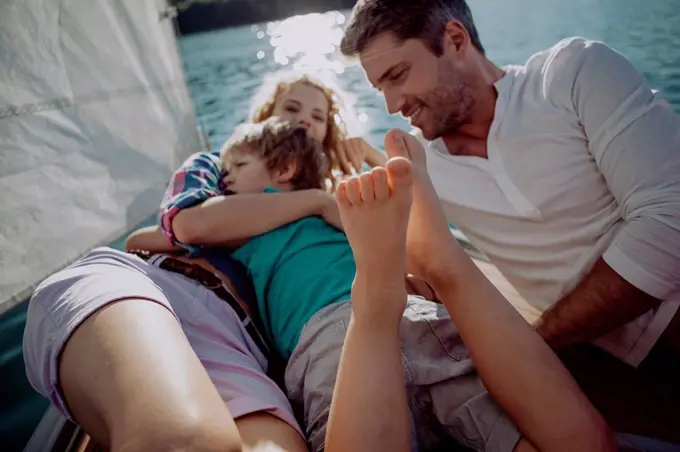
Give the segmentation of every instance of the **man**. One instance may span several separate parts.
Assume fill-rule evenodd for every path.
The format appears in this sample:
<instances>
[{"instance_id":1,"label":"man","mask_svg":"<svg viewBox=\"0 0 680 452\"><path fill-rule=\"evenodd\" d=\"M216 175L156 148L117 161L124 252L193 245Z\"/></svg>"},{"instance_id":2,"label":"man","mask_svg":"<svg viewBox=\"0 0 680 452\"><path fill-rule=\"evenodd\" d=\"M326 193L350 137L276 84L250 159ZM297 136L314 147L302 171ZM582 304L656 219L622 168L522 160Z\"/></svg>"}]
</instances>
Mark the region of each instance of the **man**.
<instances>
[{"instance_id":1,"label":"man","mask_svg":"<svg viewBox=\"0 0 680 452\"><path fill-rule=\"evenodd\" d=\"M528 302L543 311L535 329L559 353L588 393L617 428L678 438L677 391L665 392L653 403L664 404L659 415L647 392L664 380L678 382L680 371L680 119L647 84L644 78L623 56L601 43L579 38L566 39L532 56L525 65L499 68L487 58L470 11L464 0L360 0L355 7L340 46L345 56L358 56L371 84L384 93L389 112L408 116L428 151L428 170L449 220L483 251ZM654 383L640 390L644 377Z\"/></svg>"}]
</instances>

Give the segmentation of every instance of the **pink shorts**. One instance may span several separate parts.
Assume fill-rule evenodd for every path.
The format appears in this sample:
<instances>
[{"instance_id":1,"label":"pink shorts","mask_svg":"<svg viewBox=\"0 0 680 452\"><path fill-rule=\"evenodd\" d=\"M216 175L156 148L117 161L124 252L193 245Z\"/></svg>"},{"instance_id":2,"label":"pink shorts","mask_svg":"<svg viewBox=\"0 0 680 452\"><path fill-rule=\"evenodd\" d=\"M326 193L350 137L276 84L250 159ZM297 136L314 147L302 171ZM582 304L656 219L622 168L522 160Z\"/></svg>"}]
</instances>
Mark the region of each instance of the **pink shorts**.
<instances>
[{"instance_id":1,"label":"pink shorts","mask_svg":"<svg viewBox=\"0 0 680 452\"><path fill-rule=\"evenodd\" d=\"M265 358L246 331L234 310L224 301L197 282L182 275L160 269L152 264L133 255L108 248L98 248L71 266L47 278L35 291L29 305L23 343L23 349L28 379L35 389L50 400L55 407L69 418L73 419L59 390L59 358L65 343L82 322L103 306L124 298L148 299L165 306L178 320L189 342L234 418L261 411L269 412L292 426L302 434L294 416L289 402L279 387L265 374L267 366Z\"/></svg>"}]
</instances>

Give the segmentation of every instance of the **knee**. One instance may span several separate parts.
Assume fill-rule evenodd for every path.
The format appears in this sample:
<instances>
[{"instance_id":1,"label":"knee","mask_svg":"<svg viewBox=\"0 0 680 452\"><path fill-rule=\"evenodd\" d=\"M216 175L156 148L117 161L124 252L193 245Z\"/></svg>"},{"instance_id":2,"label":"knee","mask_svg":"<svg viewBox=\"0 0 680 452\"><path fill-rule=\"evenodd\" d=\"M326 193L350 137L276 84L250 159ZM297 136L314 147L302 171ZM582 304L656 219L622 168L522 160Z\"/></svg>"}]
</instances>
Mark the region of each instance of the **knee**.
<instances>
[{"instance_id":1,"label":"knee","mask_svg":"<svg viewBox=\"0 0 680 452\"><path fill-rule=\"evenodd\" d=\"M228 425L218 425L213 421L199 422L195 420L177 422L172 425L166 425L161 428L143 429L128 435L118 441L114 438L111 450L115 452L160 451L171 452L240 452L244 450L240 436L234 424Z\"/></svg>"}]
</instances>

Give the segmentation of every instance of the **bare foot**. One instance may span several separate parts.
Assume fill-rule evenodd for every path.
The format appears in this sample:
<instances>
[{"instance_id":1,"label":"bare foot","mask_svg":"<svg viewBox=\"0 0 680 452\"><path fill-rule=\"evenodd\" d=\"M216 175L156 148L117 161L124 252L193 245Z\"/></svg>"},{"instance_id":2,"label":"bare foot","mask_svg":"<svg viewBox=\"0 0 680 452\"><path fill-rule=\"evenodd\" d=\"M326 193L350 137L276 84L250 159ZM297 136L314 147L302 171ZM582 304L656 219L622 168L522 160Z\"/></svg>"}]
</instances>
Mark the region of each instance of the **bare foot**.
<instances>
[{"instance_id":1,"label":"bare foot","mask_svg":"<svg viewBox=\"0 0 680 452\"><path fill-rule=\"evenodd\" d=\"M407 271L427 281L434 279L433 274L444 266L455 265L457 259L463 250L452 235L435 191L427 171L425 150L417 139L404 131L393 129L388 132L385 138L385 149L390 158L403 157L411 161L413 168L414 185L413 190L413 203L409 220L407 236Z\"/></svg>"},{"instance_id":2,"label":"bare foot","mask_svg":"<svg viewBox=\"0 0 680 452\"><path fill-rule=\"evenodd\" d=\"M353 252L357 267L357 272L352 292L353 311L357 320L365 320L373 322L396 321L397 326L402 316L406 300L406 290L404 282L406 251L406 236L412 197L413 171L411 163L406 158L398 157L389 160L384 168L378 167L369 172L340 183L336 195L342 222Z\"/></svg>"}]
</instances>

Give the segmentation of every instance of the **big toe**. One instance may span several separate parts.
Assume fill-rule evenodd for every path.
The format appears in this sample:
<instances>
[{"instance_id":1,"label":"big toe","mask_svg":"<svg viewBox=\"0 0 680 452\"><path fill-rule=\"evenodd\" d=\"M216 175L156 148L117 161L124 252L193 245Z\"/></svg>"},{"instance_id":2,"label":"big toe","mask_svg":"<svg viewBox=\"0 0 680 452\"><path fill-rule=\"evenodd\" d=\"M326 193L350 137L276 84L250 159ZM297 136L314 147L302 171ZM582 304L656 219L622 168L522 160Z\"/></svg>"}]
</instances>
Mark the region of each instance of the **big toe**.
<instances>
[{"instance_id":1,"label":"big toe","mask_svg":"<svg viewBox=\"0 0 680 452\"><path fill-rule=\"evenodd\" d=\"M413 168L411 162L407 159L403 157L393 157L386 162L385 169L387 173L390 186L395 193L404 190L410 189L413 183Z\"/></svg>"},{"instance_id":2,"label":"big toe","mask_svg":"<svg viewBox=\"0 0 680 452\"><path fill-rule=\"evenodd\" d=\"M419 140L415 137L409 134L403 134L403 145L406 149L412 163L420 167L426 165L426 157L425 150L423 146Z\"/></svg>"},{"instance_id":3,"label":"big toe","mask_svg":"<svg viewBox=\"0 0 680 452\"><path fill-rule=\"evenodd\" d=\"M403 136L407 134L403 131L398 129L392 129L386 134L385 139L385 150L389 157L399 157L410 158L410 156Z\"/></svg>"}]
</instances>

